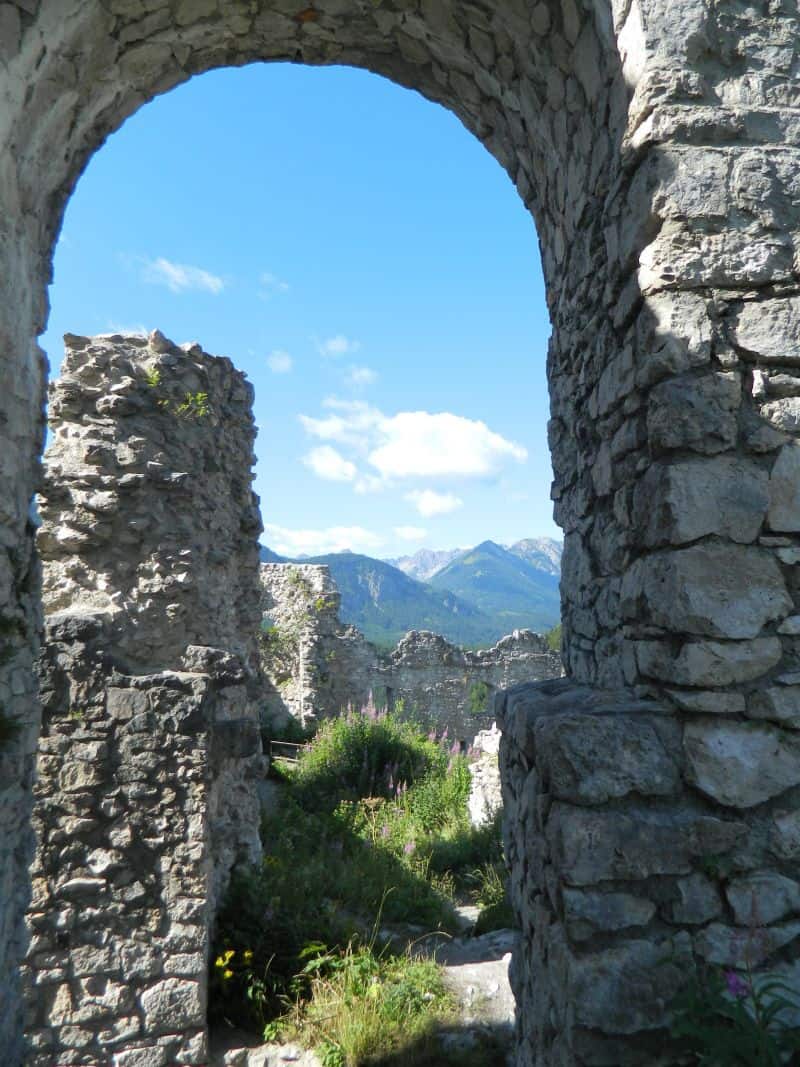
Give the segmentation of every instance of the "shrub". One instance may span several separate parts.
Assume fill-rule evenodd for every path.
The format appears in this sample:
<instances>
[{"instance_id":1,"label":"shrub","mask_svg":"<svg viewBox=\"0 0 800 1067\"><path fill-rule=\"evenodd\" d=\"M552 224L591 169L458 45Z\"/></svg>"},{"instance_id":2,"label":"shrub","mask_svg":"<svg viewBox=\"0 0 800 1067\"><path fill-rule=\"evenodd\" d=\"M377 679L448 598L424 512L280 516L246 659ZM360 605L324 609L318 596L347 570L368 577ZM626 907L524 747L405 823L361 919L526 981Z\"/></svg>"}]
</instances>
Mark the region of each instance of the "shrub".
<instances>
[{"instance_id":1,"label":"shrub","mask_svg":"<svg viewBox=\"0 0 800 1067\"><path fill-rule=\"evenodd\" d=\"M285 1035L316 1047L324 1067L355 1067L392 1053L430 1033L436 1024L453 1015L453 1001L445 991L439 968L431 962L412 959L408 954L397 957L381 957L369 946L354 947L351 943L342 954L328 952L324 946L306 962L303 972L311 980L311 998L309 1004L292 1012L268 1033L272 1036Z\"/></svg>"},{"instance_id":2,"label":"shrub","mask_svg":"<svg viewBox=\"0 0 800 1067\"><path fill-rule=\"evenodd\" d=\"M324 722L319 729L312 744L304 753L295 777L296 794L303 805L318 808L322 802L334 807L342 799L355 800L368 797L392 798L435 769L443 770L447 764L447 754L432 741L425 738L414 724L402 721L393 713L378 713L373 705L361 713L350 712L346 716Z\"/></svg>"},{"instance_id":3,"label":"shrub","mask_svg":"<svg viewBox=\"0 0 800 1067\"><path fill-rule=\"evenodd\" d=\"M549 648L554 652L561 653L562 635L562 625L560 622L544 635Z\"/></svg>"},{"instance_id":4,"label":"shrub","mask_svg":"<svg viewBox=\"0 0 800 1067\"><path fill-rule=\"evenodd\" d=\"M475 715L479 715L487 711L487 704L490 691L489 687L485 681L480 680L471 685L468 694L468 708L471 714Z\"/></svg>"}]
</instances>

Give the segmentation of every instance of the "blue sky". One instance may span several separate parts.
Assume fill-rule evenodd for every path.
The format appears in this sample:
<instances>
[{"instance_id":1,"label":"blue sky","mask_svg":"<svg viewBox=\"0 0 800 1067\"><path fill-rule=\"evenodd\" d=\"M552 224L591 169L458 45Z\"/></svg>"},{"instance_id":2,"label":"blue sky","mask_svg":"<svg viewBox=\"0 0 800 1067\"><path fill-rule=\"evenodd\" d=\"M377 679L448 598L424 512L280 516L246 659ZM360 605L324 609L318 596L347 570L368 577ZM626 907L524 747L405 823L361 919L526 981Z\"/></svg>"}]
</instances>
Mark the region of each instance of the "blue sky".
<instances>
[{"instance_id":1,"label":"blue sky","mask_svg":"<svg viewBox=\"0 0 800 1067\"><path fill-rule=\"evenodd\" d=\"M143 107L95 155L69 203L56 253L49 325L42 343L57 374L65 331L85 334L158 328L175 342L198 340L208 352L230 356L256 387L257 479L268 543L282 552L310 553L348 548L379 556L535 536L558 536L549 499L551 472L546 440L547 402L545 359L549 329L535 228L506 173L453 115L416 94L361 70L261 64L206 74Z\"/></svg>"}]
</instances>

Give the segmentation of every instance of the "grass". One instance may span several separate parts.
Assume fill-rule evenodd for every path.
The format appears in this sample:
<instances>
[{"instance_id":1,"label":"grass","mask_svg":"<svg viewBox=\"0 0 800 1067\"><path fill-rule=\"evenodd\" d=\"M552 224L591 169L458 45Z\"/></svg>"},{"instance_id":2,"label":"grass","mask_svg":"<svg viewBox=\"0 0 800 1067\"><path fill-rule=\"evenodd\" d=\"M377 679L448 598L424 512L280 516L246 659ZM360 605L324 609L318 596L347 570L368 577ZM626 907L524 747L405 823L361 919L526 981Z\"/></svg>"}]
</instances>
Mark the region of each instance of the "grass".
<instances>
[{"instance_id":1,"label":"grass","mask_svg":"<svg viewBox=\"0 0 800 1067\"><path fill-rule=\"evenodd\" d=\"M211 984L210 1017L272 1036L280 1035L316 1048L326 1067L451 1062L440 1044L442 1029L455 1020L436 965L374 948L379 924L397 922L456 932L455 901L469 897L497 910L504 888L499 827L471 828L467 808L470 779L466 759L416 726L370 708L325 722L294 768L282 765L283 795L280 811L263 821L262 834L267 854L261 867L236 871L220 915ZM464 1067L470 1062L461 1048L455 1062ZM413 1049L413 1058L403 1059L403 1049Z\"/></svg>"}]
</instances>

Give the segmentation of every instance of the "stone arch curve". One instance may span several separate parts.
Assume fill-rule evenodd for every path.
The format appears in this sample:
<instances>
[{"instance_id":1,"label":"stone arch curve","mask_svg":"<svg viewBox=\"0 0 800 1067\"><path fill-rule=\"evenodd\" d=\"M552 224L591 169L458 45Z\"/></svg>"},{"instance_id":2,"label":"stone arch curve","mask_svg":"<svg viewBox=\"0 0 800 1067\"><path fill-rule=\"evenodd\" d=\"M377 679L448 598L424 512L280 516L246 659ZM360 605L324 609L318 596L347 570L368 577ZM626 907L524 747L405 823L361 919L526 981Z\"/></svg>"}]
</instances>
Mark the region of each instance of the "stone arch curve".
<instances>
[{"instance_id":1,"label":"stone arch curve","mask_svg":"<svg viewBox=\"0 0 800 1067\"><path fill-rule=\"evenodd\" d=\"M450 107L504 165L537 222L553 330L549 361L555 513L566 534L563 586L565 658L569 678L588 687L625 690L624 698L598 700L595 690L544 690L527 703L507 699L506 764L511 798L536 783L560 804L527 815L511 806L517 905L537 913L538 951L555 960L575 998L599 973L577 942L562 888L572 886L585 910L593 881L632 881L649 900L650 879L666 879L672 897L644 909L647 946L668 933L691 956L710 958L737 908L721 877L700 879L698 851L725 852L732 866L724 877L789 879L797 858L797 704L795 566L798 550L798 354L796 49L798 16L782 3L746 10L702 0L462 0L172 0L18 0L0 5L0 524L0 616L4 646L0 669L0 701L22 728L1 755L1 888L0 973L11 973L22 952L30 796L38 716L32 669L39 627L38 574L28 510L37 477L45 370L35 339L44 327L52 246L66 198L91 154L114 128L151 96L211 67L268 59L363 65ZM532 1062L536 1045L551 1062L601 1062L631 1034L663 1025L663 990L633 1018L622 994L618 1011L566 1010L570 998L550 987L523 951L515 977L520 1003L520 1063ZM652 765L639 777L618 760L610 785L589 793L549 774L556 742L538 730L543 700L549 713L577 702L593 725L620 711L638 723L651 714ZM669 831L696 844L665 872L645 858L607 869L577 848L590 814L602 839L614 839L604 804L619 798L668 851ZM18 1060L21 1021L15 980L0 986L0 1040ZM641 938L611 946L620 968L647 966ZM543 867L521 874L531 836L544 835L553 847ZM772 935L787 967L795 959L781 909ZM673 806L654 819L635 808L637 797ZM699 885L708 907L681 905ZM597 742L622 745L626 735L609 730Z\"/></svg>"}]
</instances>

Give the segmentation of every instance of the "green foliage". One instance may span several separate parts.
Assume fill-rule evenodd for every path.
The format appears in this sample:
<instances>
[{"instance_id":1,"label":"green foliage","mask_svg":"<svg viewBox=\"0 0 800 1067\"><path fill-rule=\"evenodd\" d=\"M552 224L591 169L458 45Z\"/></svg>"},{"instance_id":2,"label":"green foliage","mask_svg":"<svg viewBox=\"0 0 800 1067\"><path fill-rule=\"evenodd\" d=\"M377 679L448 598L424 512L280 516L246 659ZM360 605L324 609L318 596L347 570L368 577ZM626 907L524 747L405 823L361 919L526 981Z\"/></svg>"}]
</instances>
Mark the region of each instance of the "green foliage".
<instances>
[{"instance_id":1,"label":"green foliage","mask_svg":"<svg viewBox=\"0 0 800 1067\"><path fill-rule=\"evenodd\" d=\"M144 370L144 380L146 385L158 394L156 398L156 404L166 413L170 413L180 418L193 419L203 418L211 414L211 410L208 393L203 391L192 392L186 391L181 401L174 401L164 394L164 388L167 384L160 368L154 367Z\"/></svg>"},{"instance_id":2,"label":"green foliage","mask_svg":"<svg viewBox=\"0 0 800 1067\"><path fill-rule=\"evenodd\" d=\"M788 1028L784 1020L787 1014L796 1016L800 1003L799 993L768 974L754 976L748 965L743 974L733 970L724 971L714 968L689 982L673 1003L673 1036L684 1039L688 1048L697 1058L697 1062L712 1067L780 1067L784 1064L798 1062L795 1056L800 1053L800 1032Z\"/></svg>"},{"instance_id":3,"label":"green foliage","mask_svg":"<svg viewBox=\"0 0 800 1067\"><path fill-rule=\"evenodd\" d=\"M447 764L447 754L434 742L424 737L416 726L391 714L380 715L374 707L370 707L365 714L353 713L323 723L299 765L295 782L297 799L308 807L318 807L322 802L332 807L341 800L356 800L366 797L383 797L388 799L434 770L443 771Z\"/></svg>"},{"instance_id":4,"label":"green foliage","mask_svg":"<svg viewBox=\"0 0 800 1067\"><path fill-rule=\"evenodd\" d=\"M290 716L278 727L273 726L262 731L265 746L270 741L282 741L297 744L305 744L311 740L316 730L315 726L304 727L298 719Z\"/></svg>"},{"instance_id":5,"label":"green foliage","mask_svg":"<svg viewBox=\"0 0 800 1067\"><path fill-rule=\"evenodd\" d=\"M479 680L471 685L468 694L468 709L472 715L479 715L487 711L487 703L490 693L490 689L487 683L483 680Z\"/></svg>"},{"instance_id":6,"label":"green foliage","mask_svg":"<svg viewBox=\"0 0 800 1067\"><path fill-rule=\"evenodd\" d=\"M196 392L186 392L183 401L174 405L173 410L178 417L186 418L199 419L206 417L211 413L211 409L207 392L200 391Z\"/></svg>"},{"instance_id":7,"label":"green foliage","mask_svg":"<svg viewBox=\"0 0 800 1067\"><path fill-rule=\"evenodd\" d=\"M562 637L562 625L560 621L557 625L547 632L545 636L548 646L551 650L560 654L561 653Z\"/></svg>"},{"instance_id":8,"label":"green foliage","mask_svg":"<svg viewBox=\"0 0 800 1067\"><path fill-rule=\"evenodd\" d=\"M390 957L376 955L372 946L349 947L342 953L332 953L322 946L309 959L302 972L311 978L311 997L307 1006L288 1015L277 1029L281 1036L301 1039L304 1044L315 1046L325 1067L355 1067L399 1051L409 1044L431 1036L435 1025L454 1016L454 1004L444 987L439 968L431 962L412 959L409 955Z\"/></svg>"},{"instance_id":9,"label":"green foliage","mask_svg":"<svg viewBox=\"0 0 800 1067\"><path fill-rule=\"evenodd\" d=\"M285 1035L315 1045L323 1062L332 1065L445 1064L451 1062L433 1034L450 1012L435 965L374 951L375 918L455 931L454 899L458 885L489 902L499 896L489 874L475 869L502 860L497 826L476 830L470 826L467 807L470 779L467 761L415 726L371 707L324 723L294 768L281 767L285 783L280 810L263 821L262 834L267 854L260 868L236 871L219 917L210 1004L211 1017L263 1032L265 1040ZM470 1062L458 1057L459 1067Z\"/></svg>"}]
</instances>

